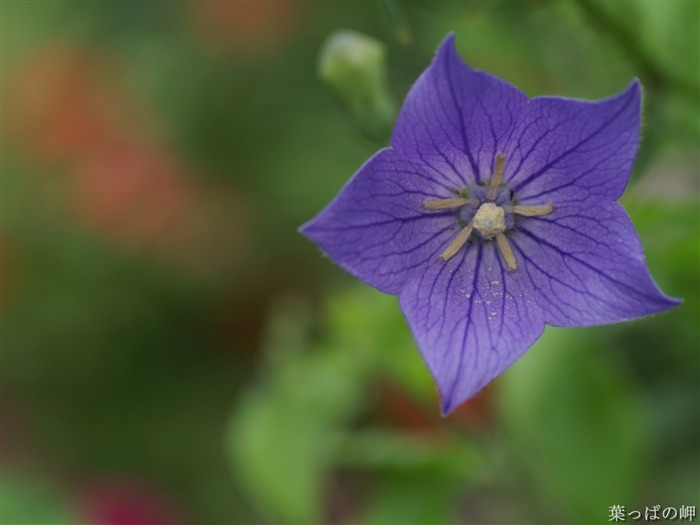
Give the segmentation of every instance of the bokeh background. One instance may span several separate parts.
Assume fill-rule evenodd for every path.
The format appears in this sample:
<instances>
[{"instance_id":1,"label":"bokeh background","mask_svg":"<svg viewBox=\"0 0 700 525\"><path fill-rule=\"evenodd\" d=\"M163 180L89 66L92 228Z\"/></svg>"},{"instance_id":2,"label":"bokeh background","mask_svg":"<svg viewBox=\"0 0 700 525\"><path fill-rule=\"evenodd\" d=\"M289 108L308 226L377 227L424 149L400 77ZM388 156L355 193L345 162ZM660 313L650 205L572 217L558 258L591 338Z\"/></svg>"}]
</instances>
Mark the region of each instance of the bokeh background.
<instances>
[{"instance_id":1,"label":"bokeh background","mask_svg":"<svg viewBox=\"0 0 700 525\"><path fill-rule=\"evenodd\" d=\"M607 523L612 504L632 510L700 505L700 196L700 3L675 1L603 2L523 2L21 1L2 1L2 222L1 226L2 314L2 525L95 525ZM344 28L373 36L386 55L385 119L401 101L447 32L456 31L459 51L469 63L507 79L528 93L599 99L619 91L636 75L644 85L644 126L641 150L624 203L638 228L653 276L667 293L685 298L685 304L669 313L621 325L572 330L550 329L518 363L450 417L441 419L436 391L394 299L346 276L295 230L330 200L358 166L388 138L318 76L318 56L327 37Z\"/></svg>"}]
</instances>

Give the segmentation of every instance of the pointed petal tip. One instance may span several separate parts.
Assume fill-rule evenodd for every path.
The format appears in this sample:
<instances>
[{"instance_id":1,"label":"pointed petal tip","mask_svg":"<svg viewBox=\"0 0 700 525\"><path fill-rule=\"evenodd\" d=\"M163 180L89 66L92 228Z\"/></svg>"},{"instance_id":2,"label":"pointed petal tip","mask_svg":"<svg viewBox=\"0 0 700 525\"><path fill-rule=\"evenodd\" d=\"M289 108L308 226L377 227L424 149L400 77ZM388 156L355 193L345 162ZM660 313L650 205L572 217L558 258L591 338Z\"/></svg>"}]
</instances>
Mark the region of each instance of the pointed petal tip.
<instances>
[{"instance_id":1,"label":"pointed petal tip","mask_svg":"<svg viewBox=\"0 0 700 525\"><path fill-rule=\"evenodd\" d=\"M664 314L680 306L684 303L684 299L671 297L659 291L658 296L654 299L652 303L647 304L647 308L643 311L632 314L625 318L605 324L613 324L619 322L630 322L659 315Z\"/></svg>"},{"instance_id":2,"label":"pointed petal tip","mask_svg":"<svg viewBox=\"0 0 700 525\"><path fill-rule=\"evenodd\" d=\"M454 49L456 46L455 42L456 38L456 34L454 31L450 31L444 38L439 47L442 48L446 46L451 45Z\"/></svg>"},{"instance_id":3,"label":"pointed petal tip","mask_svg":"<svg viewBox=\"0 0 700 525\"><path fill-rule=\"evenodd\" d=\"M436 53L435 58L436 59L445 54L449 55L453 59L459 60L459 61L468 66L464 60L459 53L456 46L456 36L455 32L450 32L441 42Z\"/></svg>"},{"instance_id":4,"label":"pointed petal tip","mask_svg":"<svg viewBox=\"0 0 700 525\"><path fill-rule=\"evenodd\" d=\"M313 220L314 219L312 219L308 221L299 226L296 230L299 234L303 235L308 238L309 236L309 230L312 224Z\"/></svg>"},{"instance_id":5,"label":"pointed petal tip","mask_svg":"<svg viewBox=\"0 0 700 525\"><path fill-rule=\"evenodd\" d=\"M317 240L315 227L318 221L318 216L317 216L300 225L296 230L298 233L313 242L317 244Z\"/></svg>"},{"instance_id":6,"label":"pointed petal tip","mask_svg":"<svg viewBox=\"0 0 700 525\"><path fill-rule=\"evenodd\" d=\"M640 81L637 77L633 77L631 81L626 86L610 96L594 100L584 100L588 102L595 104L613 101L630 98L637 98L641 107L642 90L642 86ZM574 101L578 99L570 99Z\"/></svg>"},{"instance_id":7,"label":"pointed petal tip","mask_svg":"<svg viewBox=\"0 0 700 525\"><path fill-rule=\"evenodd\" d=\"M632 93L637 96L641 95L642 87L641 82L638 77L634 77L627 86L624 91Z\"/></svg>"},{"instance_id":8,"label":"pointed petal tip","mask_svg":"<svg viewBox=\"0 0 700 525\"><path fill-rule=\"evenodd\" d=\"M447 418L456 407L455 405L448 401L441 401L440 406L440 414L442 418Z\"/></svg>"},{"instance_id":9,"label":"pointed petal tip","mask_svg":"<svg viewBox=\"0 0 700 525\"><path fill-rule=\"evenodd\" d=\"M440 401L440 413L442 418L446 418L456 409L461 405L473 397L476 393L475 391L465 397L455 396L454 393L449 394L441 388L438 388Z\"/></svg>"},{"instance_id":10,"label":"pointed petal tip","mask_svg":"<svg viewBox=\"0 0 700 525\"><path fill-rule=\"evenodd\" d=\"M327 212L333 205L337 197L333 200L314 216L296 228L296 231L302 235L314 241L314 236L318 229L319 225L323 225L324 218Z\"/></svg>"},{"instance_id":11,"label":"pointed petal tip","mask_svg":"<svg viewBox=\"0 0 700 525\"><path fill-rule=\"evenodd\" d=\"M624 97L628 96L641 98L642 86L640 81L638 77L634 77L622 90L608 98L613 98Z\"/></svg>"},{"instance_id":12,"label":"pointed petal tip","mask_svg":"<svg viewBox=\"0 0 700 525\"><path fill-rule=\"evenodd\" d=\"M455 394L454 389L448 380L442 380L433 368L426 362L436 387L439 400L440 410L440 414L442 418L446 418L453 411L471 395L464 399L459 400ZM403 312L403 306L400 300L399 304Z\"/></svg>"},{"instance_id":13,"label":"pointed petal tip","mask_svg":"<svg viewBox=\"0 0 700 525\"><path fill-rule=\"evenodd\" d=\"M679 298L670 296L664 293L656 283L653 284L656 289L656 295L653 306L646 315L655 315L664 313L680 306L685 302L685 298Z\"/></svg>"},{"instance_id":14,"label":"pointed petal tip","mask_svg":"<svg viewBox=\"0 0 700 525\"><path fill-rule=\"evenodd\" d=\"M679 298L668 296L663 297L666 301L667 305L664 309L660 311L660 313L664 311L672 309L680 306L685 303L685 299L683 298Z\"/></svg>"}]
</instances>

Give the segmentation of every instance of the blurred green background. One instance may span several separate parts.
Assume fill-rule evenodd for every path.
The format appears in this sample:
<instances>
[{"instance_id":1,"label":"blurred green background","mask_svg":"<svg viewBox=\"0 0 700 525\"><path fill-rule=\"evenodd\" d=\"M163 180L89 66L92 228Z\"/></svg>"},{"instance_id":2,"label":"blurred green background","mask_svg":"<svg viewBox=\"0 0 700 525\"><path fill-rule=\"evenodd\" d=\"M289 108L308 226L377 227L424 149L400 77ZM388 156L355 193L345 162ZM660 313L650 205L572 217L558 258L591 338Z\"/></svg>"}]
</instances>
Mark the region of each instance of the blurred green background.
<instances>
[{"instance_id":1,"label":"blurred green background","mask_svg":"<svg viewBox=\"0 0 700 525\"><path fill-rule=\"evenodd\" d=\"M607 523L612 504L632 510L700 505L700 201L700 2L607 2L340 2L207 1L53 2L2 1L2 31L2 342L2 525L87 525ZM385 45L389 94L397 108L447 32L455 30L460 53L469 63L507 79L531 95L601 98L619 91L636 75L644 86L644 137L631 184L623 200L639 231L653 276L667 293L686 298L680 309L623 325L571 330L550 329L518 363L450 417L441 419L436 391L394 299L346 276L295 230L326 204L363 161L386 142L319 79L316 61L325 39L342 28L369 34Z\"/></svg>"}]
</instances>

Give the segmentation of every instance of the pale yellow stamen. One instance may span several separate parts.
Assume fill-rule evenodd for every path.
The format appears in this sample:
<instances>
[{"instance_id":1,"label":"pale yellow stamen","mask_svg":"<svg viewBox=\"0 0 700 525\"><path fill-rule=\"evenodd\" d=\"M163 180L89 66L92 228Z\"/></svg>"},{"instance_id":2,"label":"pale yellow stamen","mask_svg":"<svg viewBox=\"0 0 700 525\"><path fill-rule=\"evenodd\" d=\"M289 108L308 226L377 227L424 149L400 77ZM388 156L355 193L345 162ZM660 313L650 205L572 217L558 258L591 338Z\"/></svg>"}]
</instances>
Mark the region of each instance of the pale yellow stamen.
<instances>
[{"instance_id":1,"label":"pale yellow stamen","mask_svg":"<svg viewBox=\"0 0 700 525\"><path fill-rule=\"evenodd\" d=\"M442 199L430 200L425 201L423 205L425 209L432 210L438 210L454 208L459 207L465 205L477 206L479 203L479 201L475 199L455 198L450 198L446 199Z\"/></svg>"},{"instance_id":2,"label":"pale yellow stamen","mask_svg":"<svg viewBox=\"0 0 700 525\"><path fill-rule=\"evenodd\" d=\"M450 244L443 252L439 257L445 262L452 258L467 241L473 229L473 222L469 222L457 235Z\"/></svg>"},{"instance_id":3,"label":"pale yellow stamen","mask_svg":"<svg viewBox=\"0 0 700 525\"><path fill-rule=\"evenodd\" d=\"M519 205L513 206L503 206L503 210L507 213L513 213L528 217L543 216L550 214L553 210L553 205L550 203L544 205L524 206Z\"/></svg>"},{"instance_id":4,"label":"pale yellow stamen","mask_svg":"<svg viewBox=\"0 0 700 525\"><path fill-rule=\"evenodd\" d=\"M508 270L512 272L516 270L517 266L516 261L509 242L505 235L501 232L496 233L496 239L499 250L505 261L507 266Z\"/></svg>"},{"instance_id":5,"label":"pale yellow stamen","mask_svg":"<svg viewBox=\"0 0 700 525\"><path fill-rule=\"evenodd\" d=\"M498 187L499 187L503 180L503 176L504 172L506 156L503 152L496 155L495 163L494 172L487 195L487 200L494 200L496 196Z\"/></svg>"}]
</instances>

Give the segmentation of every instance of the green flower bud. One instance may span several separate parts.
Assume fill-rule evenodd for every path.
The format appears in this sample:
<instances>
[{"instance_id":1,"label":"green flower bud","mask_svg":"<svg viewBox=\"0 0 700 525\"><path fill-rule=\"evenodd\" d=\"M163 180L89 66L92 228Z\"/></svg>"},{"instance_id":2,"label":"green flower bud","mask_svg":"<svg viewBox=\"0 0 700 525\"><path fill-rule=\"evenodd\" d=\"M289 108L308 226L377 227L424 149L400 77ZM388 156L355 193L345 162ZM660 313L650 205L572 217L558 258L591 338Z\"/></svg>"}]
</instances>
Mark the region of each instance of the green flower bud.
<instances>
[{"instance_id":1,"label":"green flower bud","mask_svg":"<svg viewBox=\"0 0 700 525\"><path fill-rule=\"evenodd\" d=\"M394 102L389 92L386 77L386 66L385 47L383 43L373 38L351 30L343 30L332 34L322 46L318 63L320 79L331 88L341 104L365 133L373 139L385 140L389 133L396 115Z\"/></svg>"}]
</instances>

